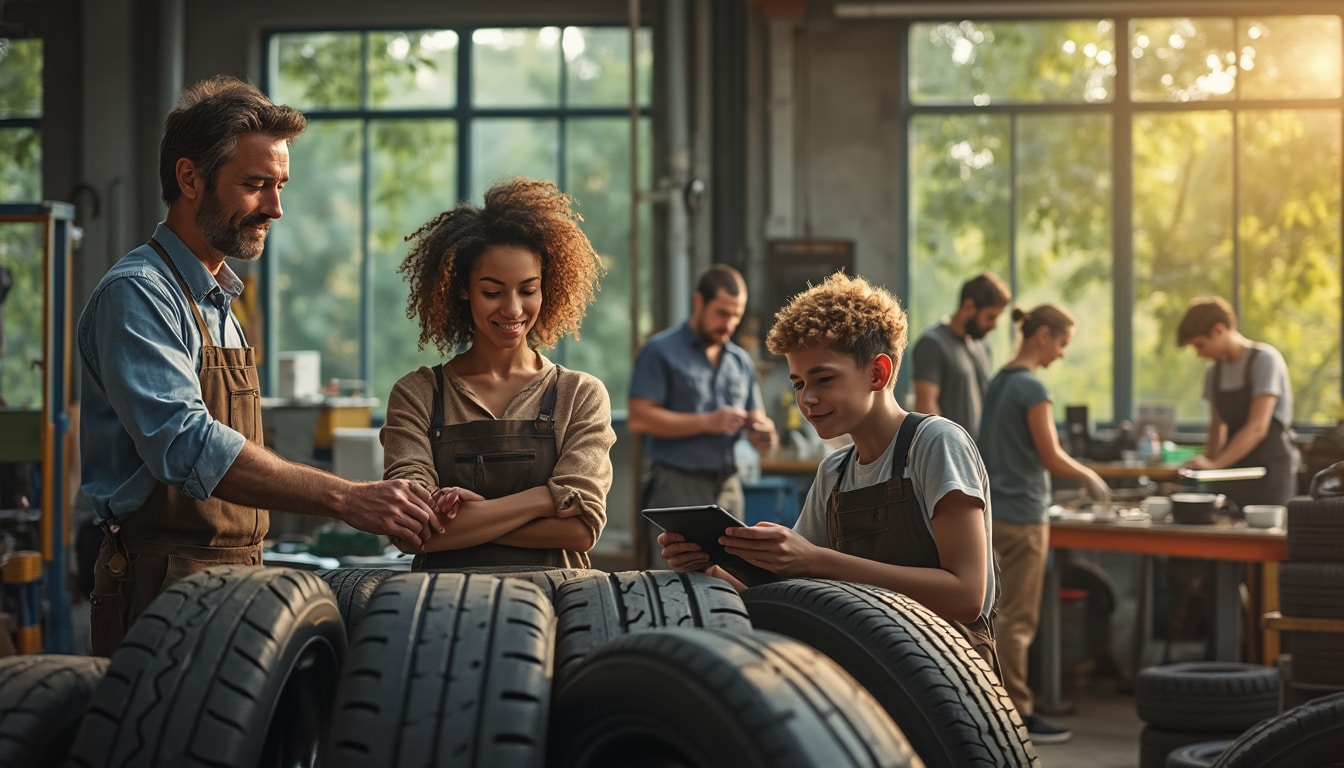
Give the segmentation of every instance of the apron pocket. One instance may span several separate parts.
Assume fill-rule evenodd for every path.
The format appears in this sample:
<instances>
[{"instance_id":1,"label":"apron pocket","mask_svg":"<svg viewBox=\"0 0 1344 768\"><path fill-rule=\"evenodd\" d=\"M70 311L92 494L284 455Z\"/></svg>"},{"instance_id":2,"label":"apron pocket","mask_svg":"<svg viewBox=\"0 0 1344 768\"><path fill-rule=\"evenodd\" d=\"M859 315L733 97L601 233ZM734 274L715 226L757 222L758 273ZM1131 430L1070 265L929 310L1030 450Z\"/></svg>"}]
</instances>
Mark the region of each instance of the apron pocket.
<instances>
[{"instance_id":1,"label":"apron pocket","mask_svg":"<svg viewBox=\"0 0 1344 768\"><path fill-rule=\"evenodd\" d=\"M258 443L262 442L261 426L260 399L259 391L255 389L242 389L229 391L229 426L236 430L250 441Z\"/></svg>"},{"instance_id":2,"label":"apron pocket","mask_svg":"<svg viewBox=\"0 0 1344 768\"><path fill-rule=\"evenodd\" d=\"M889 559L882 556L887 544L889 527L884 509L879 507L848 511L843 511L833 517L835 548L840 552L869 559L880 560Z\"/></svg>"},{"instance_id":3,"label":"apron pocket","mask_svg":"<svg viewBox=\"0 0 1344 768\"><path fill-rule=\"evenodd\" d=\"M252 564L251 560L234 557L223 556L206 559L188 557L177 554L169 553L167 559L167 568L159 591L161 592L173 584L187 577L212 567L226 565L248 565Z\"/></svg>"}]
</instances>

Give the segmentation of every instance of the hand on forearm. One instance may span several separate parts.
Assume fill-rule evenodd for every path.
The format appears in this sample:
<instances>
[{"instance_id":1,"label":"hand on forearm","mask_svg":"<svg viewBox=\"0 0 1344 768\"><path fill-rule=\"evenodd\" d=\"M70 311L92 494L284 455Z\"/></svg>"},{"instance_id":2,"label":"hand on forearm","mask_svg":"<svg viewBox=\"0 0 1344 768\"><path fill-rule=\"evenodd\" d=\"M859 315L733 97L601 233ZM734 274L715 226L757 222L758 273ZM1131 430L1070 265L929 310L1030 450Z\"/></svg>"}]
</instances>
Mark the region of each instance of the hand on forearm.
<instances>
[{"instance_id":1,"label":"hand on forearm","mask_svg":"<svg viewBox=\"0 0 1344 768\"><path fill-rule=\"evenodd\" d=\"M425 551L455 550L495 541L501 537L537 519L555 517L555 506L550 490L545 486L539 486L508 496L480 501L461 501L457 513L445 527L445 532L434 536L425 545Z\"/></svg>"},{"instance_id":2,"label":"hand on forearm","mask_svg":"<svg viewBox=\"0 0 1344 768\"><path fill-rule=\"evenodd\" d=\"M318 469L286 460L259 445L247 443L214 489L213 495L224 500L251 506L340 519L358 530L409 540L426 541L439 525L431 508L429 492L417 484L404 480L355 483Z\"/></svg>"}]
</instances>

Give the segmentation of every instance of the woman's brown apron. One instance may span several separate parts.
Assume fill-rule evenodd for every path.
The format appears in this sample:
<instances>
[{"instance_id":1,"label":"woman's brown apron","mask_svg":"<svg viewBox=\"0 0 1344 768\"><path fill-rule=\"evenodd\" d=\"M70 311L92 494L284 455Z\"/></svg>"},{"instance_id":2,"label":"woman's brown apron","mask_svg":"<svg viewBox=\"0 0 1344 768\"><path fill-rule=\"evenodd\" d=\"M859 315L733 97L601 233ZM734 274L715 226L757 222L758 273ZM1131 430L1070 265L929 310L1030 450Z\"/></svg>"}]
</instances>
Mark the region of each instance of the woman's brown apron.
<instances>
[{"instance_id":1,"label":"woman's brown apron","mask_svg":"<svg viewBox=\"0 0 1344 768\"><path fill-rule=\"evenodd\" d=\"M105 534L94 569L94 588L91 598L91 650L94 655L110 656L131 624L162 590L186 576L219 564L262 564L262 542L269 528L269 511L212 498L198 501L176 488L160 482L142 507L121 524L103 523ZM202 339L200 385L202 400L212 417L242 434L251 443L262 444L260 387L253 347L230 348L213 345L212 337L182 275L162 246L151 238L149 244L167 263L193 312Z\"/></svg>"},{"instance_id":2,"label":"woman's brown apron","mask_svg":"<svg viewBox=\"0 0 1344 768\"><path fill-rule=\"evenodd\" d=\"M429 432L440 487L460 487L474 491L487 499L498 498L548 484L558 459L558 448L554 430L554 417L559 379L563 369L557 365L555 378L544 393L538 414L533 420L479 420L445 426L443 411L444 377L441 363L433 368L437 383ZM565 550L524 548L492 543L470 547L416 555L412 565L413 570L456 569L478 566L527 565L566 567L571 562L584 562L581 553L575 553L567 559Z\"/></svg>"},{"instance_id":3,"label":"woman's brown apron","mask_svg":"<svg viewBox=\"0 0 1344 768\"><path fill-rule=\"evenodd\" d=\"M845 454L828 501L827 516L828 537L834 550L875 561L910 567L939 568L940 564L936 541L931 534L911 480L903 477L917 426L929 415L909 413L902 422L893 451L891 477L884 483L842 492L840 486L855 451L852 446ZM982 616L971 624L951 622L998 675L999 668L995 647L992 620Z\"/></svg>"}]
</instances>

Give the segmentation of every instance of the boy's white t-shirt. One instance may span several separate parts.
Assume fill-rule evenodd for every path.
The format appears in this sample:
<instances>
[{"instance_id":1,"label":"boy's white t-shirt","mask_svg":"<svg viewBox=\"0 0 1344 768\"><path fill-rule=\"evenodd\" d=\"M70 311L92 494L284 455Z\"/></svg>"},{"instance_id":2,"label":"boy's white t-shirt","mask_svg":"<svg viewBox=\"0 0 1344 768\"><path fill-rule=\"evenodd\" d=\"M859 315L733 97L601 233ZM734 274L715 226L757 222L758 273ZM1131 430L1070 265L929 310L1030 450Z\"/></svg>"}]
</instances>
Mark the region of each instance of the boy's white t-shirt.
<instances>
[{"instance_id":1,"label":"boy's white t-shirt","mask_svg":"<svg viewBox=\"0 0 1344 768\"><path fill-rule=\"evenodd\" d=\"M977 447L963 427L943 417L931 416L919 424L911 445L904 477L910 478L927 527L932 537L931 512L943 497L954 490L984 502L983 515L986 541L987 581L982 615L988 619L997 595L996 567L993 560L989 480ZM827 535L826 514L828 501L844 456L852 448L846 447L828 454L821 462L794 529L807 540L819 546L833 548ZM855 458L851 460L839 489L843 492L883 483L891 478L892 455L896 441L895 435L881 456L874 462L862 464Z\"/></svg>"}]
</instances>

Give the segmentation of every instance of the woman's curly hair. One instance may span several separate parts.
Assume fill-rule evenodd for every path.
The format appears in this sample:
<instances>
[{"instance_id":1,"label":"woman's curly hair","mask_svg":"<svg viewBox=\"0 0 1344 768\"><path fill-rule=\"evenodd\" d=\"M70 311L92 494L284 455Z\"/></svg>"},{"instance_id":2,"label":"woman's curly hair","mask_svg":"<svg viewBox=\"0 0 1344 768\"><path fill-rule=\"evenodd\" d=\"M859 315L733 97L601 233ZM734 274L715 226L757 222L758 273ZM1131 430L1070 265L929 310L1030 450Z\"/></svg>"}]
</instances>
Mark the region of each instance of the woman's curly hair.
<instances>
[{"instance_id":1,"label":"woman's curly hair","mask_svg":"<svg viewBox=\"0 0 1344 768\"><path fill-rule=\"evenodd\" d=\"M463 298L474 264L486 249L498 245L524 247L540 256L543 300L539 315L527 339L531 347L551 347L571 331L576 338L588 305L593 302L604 270L601 260L578 225L583 218L572 209L572 200L551 182L520 177L495 184L486 193L481 208L465 202L432 218L404 239L415 242L398 270L410 284L406 317L420 320L420 349L431 343L446 357L474 338L475 331L469 302Z\"/></svg>"},{"instance_id":2,"label":"woman's curly hair","mask_svg":"<svg viewBox=\"0 0 1344 768\"><path fill-rule=\"evenodd\" d=\"M908 324L906 315L895 296L883 288L873 286L861 277L852 277L837 271L822 282L796 295L776 315L766 340L767 349L776 355L812 348L819 344L828 344L838 352L850 355L860 367L879 354L887 354L892 360L894 370L898 369L907 343ZM887 387L894 386L896 376L891 376Z\"/></svg>"}]
</instances>

